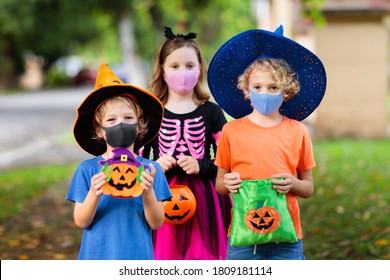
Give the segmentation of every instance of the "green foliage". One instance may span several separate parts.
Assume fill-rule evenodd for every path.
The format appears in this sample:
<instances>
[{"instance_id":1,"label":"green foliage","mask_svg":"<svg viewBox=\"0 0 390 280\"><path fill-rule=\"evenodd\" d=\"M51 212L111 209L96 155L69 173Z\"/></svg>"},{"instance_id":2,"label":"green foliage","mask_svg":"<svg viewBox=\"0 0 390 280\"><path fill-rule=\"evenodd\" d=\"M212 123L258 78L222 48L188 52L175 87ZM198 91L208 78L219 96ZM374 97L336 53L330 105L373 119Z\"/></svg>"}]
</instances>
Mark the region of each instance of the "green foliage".
<instances>
[{"instance_id":1,"label":"green foliage","mask_svg":"<svg viewBox=\"0 0 390 280\"><path fill-rule=\"evenodd\" d=\"M213 1L203 13L194 15L194 19L193 23L195 32L199 32L200 38L199 44L201 45L205 57L208 62L212 59L214 54L223 43L233 36L246 30L257 28L255 18L251 16L251 10L250 1L219 0L217 1Z\"/></svg>"},{"instance_id":2,"label":"green foliage","mask_svg":"<svg viewBox=\"0 0 390 280\"><path fill-rule=\"evenodd\" d=\"M311 20L316 24L320 26L324 24L325 24L325 17L324 17L322 12L325 2L325 0L301 0L302 3L304 8L303 11L303 17L305 17Z\"/></svg>"},{"instance_id":3,"label":"green foliage","mask_svg":"<svg viewBox=\"0 0 390 280\"><path fill-rule=\"evenodd\" d=\"M162 26L169 26L173 28L174 32L182 34L190 32L198 33L197 41L202 48L206 61L210 61L216 50L228 39L238 33L248 29L256 28L256 23L252 13L251 0L242 1L230 0L200 0L194 1L172 0L114 0L110 1L102 0L86 0L82 1L74 0L0 0L0 58L2 62L0 66L1 79L0 84L11 80L9 76L15 77L23 72L23 53L30 52L45 58L45 70L49 69L51 65L57 58L71 54L84 56L87 66L96 65L105 62L115 63L123 60L118 29L118 22L125 17L132 19L135 38L135 51L145 62L150 64L164 39ZM302 0L305 8L305 15L318 23L322 20L321 10L324 0Z\"/></svg>"},{"instance_id":4,"label":"green foliage","mask_svg":"<svg viewBox=\"0 0 390 280\"><path fill-rule=\"evenodd\" d=\"M23 53L28 51L41 56L46 60L45 69L50 68L51 63L61 56L72 54L81 55L85 58L87 65L96 64L109 61L111 63L119 62L122 58L118 29L118 23L122 17L126 16L131 18L133 22L137 54L147 62L151 61L164 39L162 26L171 26L176 33L198 32L198 41L204 51L206 59L210 59L215 50L228 38L242 30L255 27L254 21L250 16L250 1L216 0L212 1L152 0L105 1L101 0L88 0L84 1L66 0L51 1L47 0L0 0L0 58L4 61L0 66L0 72L4 75L16 75L23 72Z\"/></svg>"},{"instance_id":5,"label":"green foliage","mask_svg":"<svg viewBox=\"0 0 390 280\"><path fill-rule=\"evenodd\" d=\"M39 195L50 188L60 184L62 182L70 179L75 169L75 165L56 165L42 166L27 168L23 168L0 172L1 181L0 182L0 223L6 219L20 212L31 199Z\"/></svg>"},{"instance_id":6,"label":"green foliage","mask_svg":"<svg viewBox=\"0 0 390 280\"><path fill-rule=\"evenodd\" d=\"M89 41L97 36L97 32L94 22L89 19L89 13L91 0L84 1L66 0L51 1L47 0L0 0L0 59L7 63L7 68L3 69L3 64L0 64L0 71L5 75L10 75L17 76L24 71L23 54L29 52L42 56L45 60L45 68L50 67L51 63L61 56L71 53L79 45Z\"/></svg>"},{"instance_id":7,"label":"green foliage","mask_svg":"<svg viewBox=\"0 0 390 280\"><path fill-rule=\"evenodd\" d=\"M107 63L112 64L121 61L122 55L119 40L119 35L117 31L117 23L112 15L97 8L94 8L89 14L90 19L94 24L99 33L84 44L80 44L75 48L74 52L82 58L85 65L88 66L98 66L102 63Z\"/></svg>"},{"instance_id":8,"label":"green foliage","mask_svg":"<svg viewBox=\"0 0 390 280\"><path fill-rule=\"evenodd\" d=\"M390 153L390 142L387 138L383 140L350 140L316 141L314 145L317 167L313 170L315 189L315 194L309 199L300 201L305 254L308 259L390 259L390 228L388 216L390 212L390 202L389 181L390 167L389 163Z\"/></svg>"},{"instance_id":9,"label":"green foliage","mask_svg":"<svg viewBox=\"0 0 390 280\"><path fill-rule=\"evenodd\" d=\"M72 78L68 76L65 72L58 70L54 67L53 67L49 69L45 78L45 86L49 87L59 87L72 86L73 82Z\"/></svg>"},{"instance_id":10,"label":"green foliage","mask_svg":"<svg viewBox=\"0 0 390 280\"><path fill-rule=\"evenodd\" d=\"M165 39L163 32L163 26L170 26L176 34L186 34L189 32L194 32L198 34L197 41L201 47L207 61L211 60L212 56L222 43L234 35L247 29L256 28L255 19L251 17L250 6L250 1L219 0L209 1L193 1L171 0L158 0L154 1L133 1L134 8L133 13L134 21L138 23L134 26L136 34L138 46L137 50L145 60L150 61L153 59L159 47Z\"/></svg>"}]
</instances>

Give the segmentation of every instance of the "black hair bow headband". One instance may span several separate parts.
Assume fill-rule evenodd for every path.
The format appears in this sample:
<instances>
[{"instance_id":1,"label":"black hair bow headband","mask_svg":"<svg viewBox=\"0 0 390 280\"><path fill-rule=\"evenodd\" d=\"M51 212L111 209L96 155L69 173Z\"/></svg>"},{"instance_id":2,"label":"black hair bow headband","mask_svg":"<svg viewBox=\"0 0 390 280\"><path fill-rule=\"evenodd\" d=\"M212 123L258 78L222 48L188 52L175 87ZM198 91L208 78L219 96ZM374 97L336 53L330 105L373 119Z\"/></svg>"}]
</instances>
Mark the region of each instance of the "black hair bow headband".
<instances>
[{"instance_id":1,"label":"black hair bow headband","mask_svg":"<svg viewBox=\"0 0 390 280\"><path fill-rule=\"evenodd\" d=\"M180 34L176 34L176 36L172 31L172 29L168 27L164 27L164 36L169 40L171 40L177 38L183 38L184 40L195 39L197 35L197 33L192 33L192 32L187 34L187 35Z\"/></svg>"}]
</instances>

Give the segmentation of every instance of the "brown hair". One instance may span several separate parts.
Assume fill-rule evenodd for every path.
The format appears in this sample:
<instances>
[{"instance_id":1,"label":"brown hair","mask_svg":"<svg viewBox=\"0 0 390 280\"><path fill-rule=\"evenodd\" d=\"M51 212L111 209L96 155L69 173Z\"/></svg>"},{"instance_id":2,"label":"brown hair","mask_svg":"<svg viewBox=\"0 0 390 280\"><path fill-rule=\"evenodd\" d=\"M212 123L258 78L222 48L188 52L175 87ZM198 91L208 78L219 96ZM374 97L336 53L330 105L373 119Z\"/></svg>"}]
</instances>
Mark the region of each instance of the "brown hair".
<instances>
[{"instance_id":1,"label":"brown hair","mask_svg":"<svg viewBox=\"0 0 390 280\"><path fill-rule=\"evenodd\" d=\"M243 74L238 77L238 83L237 87L243 91L245 96L245 99L249 99L248 86L249 88L248 80L251 73L255 70L269 71L272 74L276 81L278 86L282 88L285 95L284 101L287 101L291 99L297 94L300 89L300 84L297 79L297 75L292 69L287 62L282 59L266 58L262 58L255 61L245 70Z\"/></svg>"},{"instance_id":2,"label":"brown hair","mask_svg":"<svg viewBox=\"0 0 390 280\"><path fill-rule=\"evenodd\" d=\"M160 48L155 58L153 66L153 77L149 84L150 91L158 97L165 106L168 98L168 86L165 81L163 76L164 72L162 66L165 62L166 58L174 51L180 48L185 47L192 48L196 52L198 59L200 67L200 73L198 81L194 89L194 101L199 105L204 103L209 100L210 94L203 89L203 84L205 80L206 76L206 62L197 43L191 39L187 39L180 37L172 39L166 40L164 44Z\"/></svg>"},{"instance_id":3,"label":"brown hair","mask_svg":"<svg viewBox=\"0 0 390 280\"><path fill-rule=\"evenodd\" d=\"M147 128L148 123L143 118L143 111L139 104L133 96L129 94L122 94L124 95L119 95L109 98L99 105L95 111L94 118L94 126L95 134L94 139L101 140L97 133L97 130L100 129L103 117L104 117L108 103L116 102L116 101L125 103L128 107L135 111L138 121L138 134L136 140L136 142L141 140L148 131L148 126Z\"/></svg>"}]
</instances>

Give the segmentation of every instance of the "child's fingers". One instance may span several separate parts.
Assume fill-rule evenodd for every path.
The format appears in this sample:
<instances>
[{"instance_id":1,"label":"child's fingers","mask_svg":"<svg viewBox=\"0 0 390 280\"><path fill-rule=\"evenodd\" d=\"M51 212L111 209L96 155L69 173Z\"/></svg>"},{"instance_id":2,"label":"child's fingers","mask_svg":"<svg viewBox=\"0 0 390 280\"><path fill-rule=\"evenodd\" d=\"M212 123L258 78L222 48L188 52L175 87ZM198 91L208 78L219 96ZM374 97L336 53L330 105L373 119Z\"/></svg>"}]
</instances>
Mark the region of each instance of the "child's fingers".
<instances>
[{"instance_id":1,"label":"child's fingers","mask_svg":"<svg viewBox=\"0 0 390 280\"><path fill-rule=\"evenodd\" d=\"M141 185L145 190L147 190L152 187L154 179L155 173L156 175L156 170L153 164L150 164L149 167L150 171L146 169L142 172L141 179L142 182Z\"/></svg>"},{"instance_id":2,"label":"child's fingers","mask_svg":"<svg viewBox=\"0 0 390 280\"><path fill-rule=\"evenodd\" d=\"M96 190L97 190L101 189L104 184L107 177L107 175L103 173L99 173L95 175L94 175L91 180L91 187L92 187Z\"/></svg>"},{"instance_id":3,"label":"child's fingers","mask_svg":"<svg viewBox=\"0 0 390 280\"><path fill-rule=\"evenodd\" d=\"M170 169L174 166L176 165L176 160L172 157L168 156L164 156L160 158L156 161L160 164L164 171L166 171Z\"/></svg>"},{"instance_id":4,"label":"child's fingers","mask_svg":"<svg viewBox=\"0 0 390 280\"><path fill-rule=\"evenodd\" d=\"M156 172L156 170L153 164L151 162L149 166L150 170L150 174L153 178L155 176Z\"/></svg>"}]
</instances>

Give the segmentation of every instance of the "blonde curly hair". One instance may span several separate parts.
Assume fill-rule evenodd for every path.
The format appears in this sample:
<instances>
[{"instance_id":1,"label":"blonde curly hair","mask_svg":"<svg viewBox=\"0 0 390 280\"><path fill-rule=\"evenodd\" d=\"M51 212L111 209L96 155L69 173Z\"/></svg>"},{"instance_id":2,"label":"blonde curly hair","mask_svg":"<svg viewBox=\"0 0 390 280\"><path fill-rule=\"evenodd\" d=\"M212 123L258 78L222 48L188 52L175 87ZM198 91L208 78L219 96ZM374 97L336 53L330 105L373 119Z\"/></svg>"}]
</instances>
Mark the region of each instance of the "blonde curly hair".
<instances>
[{"instance_id":1,"label":"blonde curly hair","mask_svg":"<svg viewBox=\"0 0 390 280\"><path fill-rule=\"evenodd\" d=\"M249 98L249 90L248 92L249 85L248 81L250 76L253 71L258 70L267 71L271 73L276 81L277 86L281 88L284 94L284 101L287 101L291 99L299 92L300 88L300 84L297 78L297 75L292 69L286 61L282 59L268 58L260 58L252 63L249 67L247 67L243 74L238 77L238 82L237 87L243 91L245 99L248 100Z\"/></svg>"}]
</instances>

